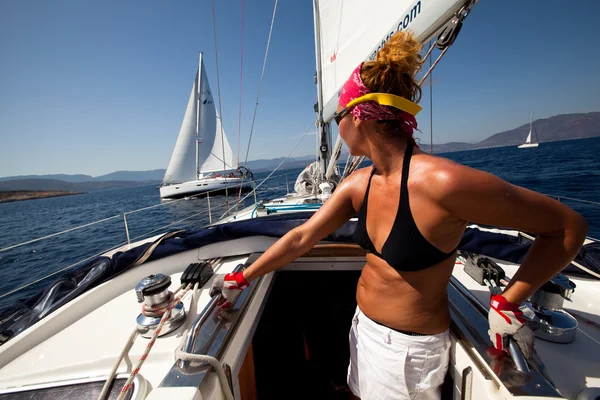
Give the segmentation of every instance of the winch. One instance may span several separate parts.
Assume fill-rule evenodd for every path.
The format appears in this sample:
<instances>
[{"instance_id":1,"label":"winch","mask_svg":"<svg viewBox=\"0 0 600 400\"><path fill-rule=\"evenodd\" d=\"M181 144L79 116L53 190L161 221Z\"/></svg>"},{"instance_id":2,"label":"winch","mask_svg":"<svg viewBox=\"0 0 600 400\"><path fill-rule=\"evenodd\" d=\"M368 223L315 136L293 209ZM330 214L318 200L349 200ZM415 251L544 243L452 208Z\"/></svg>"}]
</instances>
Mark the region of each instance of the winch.
<instances>
[{"instance_id":1,"label":"winch","mask_svg":"<svg viewBox=\"0 0 600 400\"><path fill-rule=\"evenodd\" d=\"M528 319L528 324L532 329L538 338L552 342L559 343L570 343L575 341L578 324L577 320L563 309L563 304L565 300L569 301L576 285L563 274L558 274L539 288L521 308L526 319Z\"/></svg>"},{"instance_id":2,"label":"winch","mask_svg":"<svg viewBox=\"0 0 600 400\"><path fill-rule=\"evenodd\" d=\"M160 322L164 314L172 304L173 298L173 293L168 290L171 284L171 278L162 274L153 274L141 280L136 287L135 290L138 302L143 303L142 312L136 319L138 330L143 337L150 338L153 334ZM169 317L158 336L162 336L176 329L181 326L185 319L185 312L183 302L178 302L173 308Z\"/></svg>"}]
</instances>

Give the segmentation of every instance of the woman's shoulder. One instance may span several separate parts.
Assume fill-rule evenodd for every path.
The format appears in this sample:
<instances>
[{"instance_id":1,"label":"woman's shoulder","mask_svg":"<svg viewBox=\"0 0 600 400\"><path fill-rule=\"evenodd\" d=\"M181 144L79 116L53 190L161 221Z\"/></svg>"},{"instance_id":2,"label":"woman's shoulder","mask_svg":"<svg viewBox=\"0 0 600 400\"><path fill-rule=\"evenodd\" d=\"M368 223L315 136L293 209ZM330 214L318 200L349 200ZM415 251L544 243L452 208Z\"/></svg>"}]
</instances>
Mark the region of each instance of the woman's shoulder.
<instances>
[{"instance_id":1,"label":"woman's shoulder","mask_svg":"<svg viewBox=\"0 0 600 400\"><path fill-rule=\"evenodd\" d=\"M418 157L418 161L416 169L416 179L414 183L419 189L428 193L431 197L442 199L456 194L468 192L475 187L479 185L485 185L491 180L503 181L501 179L487 172L466 166L446 158L426 153L420 153Z\"/></svg>"},{"instance_id":2,"label":"woman's shoulder","mask_svg":"<svg viewBox=\"0 0 600 400\"><path fill-rule=\"evenodd\" d=\"M411 172L416 169L421 173L429 175L430 178L434 178L440 175L453 174L460 173L461 169L467 167L442 156L434 155L421 151L421 152L414 154L411 163Z\"/></svg>"},{"instance_id":3,"label":"woman's shoulder","mask_svg":"<svg viewBox=\"0 0 600 400\"><path fill-rule=\"evenodd\" d=\"M356 170L343 180L346 181L354 187L358 186L361 187L367 184L369 177L370 177L374 167L372 166L368 166Z\"/></svg>"},{"instance_id":4,"label":"woman's shoulder","mask_svg":"<svg viewBox=\"0 0 600 400\"><path fill-rule=\"evenodd\" d=\"M372 171L373 166L368 166L356 170L349 175L341 181L339 188L342 189L347 193L353 198L358 195L362 194L363 196L370 176Z\"/></svg>"}]
</instances>

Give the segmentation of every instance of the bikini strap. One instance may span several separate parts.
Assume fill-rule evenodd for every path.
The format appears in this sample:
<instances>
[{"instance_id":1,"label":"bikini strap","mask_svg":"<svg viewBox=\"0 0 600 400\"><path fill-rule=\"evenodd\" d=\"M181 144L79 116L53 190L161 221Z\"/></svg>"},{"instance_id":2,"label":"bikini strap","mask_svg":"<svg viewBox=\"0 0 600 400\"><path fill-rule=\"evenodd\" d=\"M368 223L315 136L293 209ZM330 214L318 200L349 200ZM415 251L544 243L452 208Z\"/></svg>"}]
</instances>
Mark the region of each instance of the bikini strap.
<instances>
[{"instance_id":1,"label":"bikini strap","mask_svg":"<svg viewBox=\"0 0 600 400\"><path fill-rule=\"evenodd\" d=\"M364 217L366 221L366 212L368 201L368 196L370 189L371 181L373 176L376 171L375 165L374 167L373 165L369 178L368 183L363 199L363 201L361 207L360 212Z\"/></svg>"},{"instance_id":2,"label":"bikini strap","mask_svg":"<svg viewBox=\"0 0 600 400\"><path fill-rule=\"evenodd\" d=\"M403 189L407 188L407 184L409 172L410 162L412 156L413 150L413 145L409 143L408 142L403 161L402 176L401 184Z\"/></svg>"},{"instance_id":3,"label":"bikini strap","mask_svg":"<svg viewBox=\"0 0 600 400\"><path fill-rule=\"evenodd\" d=\"M408 178L409 174L410 162L413 152L413 145L408 142L404 157L403 162L401 182L400 201L399 208L408 210L404 212L410 212L409 208L408 195Z\"/></svg>"}]
</instances>

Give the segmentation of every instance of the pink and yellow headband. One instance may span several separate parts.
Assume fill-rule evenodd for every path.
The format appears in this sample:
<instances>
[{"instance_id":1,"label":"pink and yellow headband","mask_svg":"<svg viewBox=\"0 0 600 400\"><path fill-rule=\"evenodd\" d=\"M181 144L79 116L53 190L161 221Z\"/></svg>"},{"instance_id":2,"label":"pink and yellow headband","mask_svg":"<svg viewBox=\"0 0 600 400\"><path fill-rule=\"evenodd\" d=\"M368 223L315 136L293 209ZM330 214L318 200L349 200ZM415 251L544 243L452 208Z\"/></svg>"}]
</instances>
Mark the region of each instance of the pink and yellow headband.
<instances>
[{"instance_id":1,"label":"pink and yellow headband","mask_svg":"<svg viewBox=\"0 0 600 400\"><path fill-rule=\"evenodd\" d=\"M405 122L404 126L406 133L412 137L413 130L417 128L415 117L423 108L415 103L402 97L387 93L371 93L362 80L361 75L361 68L363 64L362 62L353 72L340 91L339 104L346 109L359 120L401 120Z\"/></svg>"}]
</instances>

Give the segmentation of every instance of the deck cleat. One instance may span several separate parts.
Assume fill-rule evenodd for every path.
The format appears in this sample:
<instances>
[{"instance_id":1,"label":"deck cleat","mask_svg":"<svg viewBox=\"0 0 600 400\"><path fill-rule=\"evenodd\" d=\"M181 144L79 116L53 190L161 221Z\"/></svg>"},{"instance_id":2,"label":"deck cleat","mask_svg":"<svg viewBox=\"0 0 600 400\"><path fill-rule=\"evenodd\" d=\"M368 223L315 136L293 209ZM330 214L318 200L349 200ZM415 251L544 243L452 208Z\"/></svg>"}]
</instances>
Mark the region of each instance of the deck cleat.
<instances>
[{"instance_id":1,"label":"deck cleat","mask_svg":"<svg viewBox=\"0 0 600 400\"><path fill-rule=\"evenodd\" d=\"M153 274L141 280L136 287L135 290L138 302L142 304L142 313L140 313L136 320L139 333L144 337L148 338L152 337L158 326L163 316L172 304L173 300L173 293L168 290L171 284L171 278L162 274ZM181 326L185 320L185 312L183 302L178 302L172 309L169 317L158 335L159 337L171 332Z\"/></svg>"}]
</instances>

